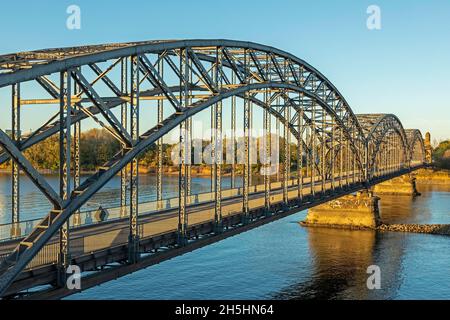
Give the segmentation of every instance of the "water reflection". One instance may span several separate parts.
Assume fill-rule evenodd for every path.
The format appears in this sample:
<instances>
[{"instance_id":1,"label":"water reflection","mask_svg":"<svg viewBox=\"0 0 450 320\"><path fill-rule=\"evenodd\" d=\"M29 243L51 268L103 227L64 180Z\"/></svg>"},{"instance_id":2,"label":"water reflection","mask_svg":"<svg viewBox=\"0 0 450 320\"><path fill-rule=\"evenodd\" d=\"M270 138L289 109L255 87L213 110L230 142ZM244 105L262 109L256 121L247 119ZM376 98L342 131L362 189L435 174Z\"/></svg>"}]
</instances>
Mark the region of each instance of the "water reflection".
<instances>
[{"instance_id":1,"label":"water reflection","mask_svg":"<svg viewBox=\"0 0 450 320\"><path fill-rule=\"evenodd\" d=\"M381 233L372 231L346 230L322 228L307 228L308 243L313 269L310 280L297 283L282 289L272 296L278 299L391 299L404 295L401 288L404 283L405 272L404 267L407 263L405 256L413 254L417 260L426 259L427 252L412 252L407 248L418 245L410 239L424 242L425 246L428 241L435 241L439 243L449 241L446 237L427 235L413 235L405 233ZM381 196L380 205L380 210L383 221L389 223L450 223L450 186L418 185L419 191L423 193L421 197L395 196ZM368 290L366 283L369 276L366 268L371 265L376 265L380 267L381 273L381 290ZM441 275L448 275L447 269L441 268ZM425 297L429 297L432 292L427 292ZM446 296L450 295L447 291Z\"/></svg>"},{"instance_id":2,"label":"water reflection","mask_svg":"<svg viewBox=\"0 0 450 320\"><path fill-rule=\"evenodd\" d=\"M308 228L308 243L314 269L310 281L289 287L280 292L275 298L286 299L337 299L349 288L359 296L363 297L367 293L366 282L367 275L365 270L360 266L368 266L373 264L373 253L376 240L376 236L375 232L369 231L360 231L342 230L323 228Z\"/></svg>"}]
</instances>

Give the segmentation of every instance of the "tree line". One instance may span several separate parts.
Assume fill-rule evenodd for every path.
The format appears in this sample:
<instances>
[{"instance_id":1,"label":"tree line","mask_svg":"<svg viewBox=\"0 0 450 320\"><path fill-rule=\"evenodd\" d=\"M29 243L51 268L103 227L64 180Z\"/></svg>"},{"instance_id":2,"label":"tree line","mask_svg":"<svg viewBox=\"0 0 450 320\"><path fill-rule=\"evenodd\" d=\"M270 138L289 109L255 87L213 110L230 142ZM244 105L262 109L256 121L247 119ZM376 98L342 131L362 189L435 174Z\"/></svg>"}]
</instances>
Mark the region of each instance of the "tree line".
<instances>
[{"instance_id":1,"label":"tree line","mask_svg":"<svg viewBox=\"0 0 450 320\"><path fill-rule=\"evenodd\" d=\"M107 130L94 128L81 133L80 142L80 165L82 171L91 171L95 170L116 155L121 149L120 143L113 137L109 134ZM59 168L59 136L55 135L34 145L24 151L25 157L30 161L33 166L39 170L48 170L56 172ZM437 167L446 169L450 169L450 139L440 143L433 151L433 160ZM139 156L139 163L144 167L149 168L157 166L157 147L154 143L146 152ZM177 145L173 144L163 143L163 166L174 166L171 155ZM296 166L296 147L294 143L291 146L291 165ZM282 164L284 158L283 149L284 139L280 139L280 161ZM202 141L203 149L211 142L207 141ZM5 163L0 167L4 169L9 167L9 163ZM260 164L254 166L255 171L259 170ZM224 169L227 171L231 166L225 165ZM225 138L222 144L226 145ZM262 143L258 139L257 144Z\"/></svg>"},{"instance_id":2,"label":"tree line","mask_svg":"<svg viewBox=\"0 0 450 320\"><path fill-rule=\"evenodd\" d=\"M104 129L100 129L94 128L81 133L80 138L80 166L81 170L86 172L95 170L116 155L121 149L120 143ZM59 135L56 134L28 148L24 152L25 156L36 169L57 172L59 168ZM151 168L157 166L157 145L153 144L148 150L139 156L139 163L144 168ZM175 166L172 159L172 152L177 152L175 144L163 143L163 165L167 167ZM291 146L291 164L296 163L296 147L293 143ZM284 157L283 150L284 139L281 137L279 148L281 159L281 163ZM203 140L202 145L203 151L210 142L210 141ZM259 171L260 164L252 166L254 171ZM231 165L224 165L224 171L231 170ZM9 167L10 163L5 163L0 168L5 169ZM261 139L256 139L256 146L262 143ZM207 170L208 165L200 165L196 167L203 167ZM244 152L236 147L236 153ZM224 146L228 143L224 138L223 144ZM226 151L224 147L224 160Z\"/></svg>"},{"instance_id":3,"label":"tree line","mask_svg":"<svg viewBox=\"0 0 450 320\"><path fill-rule=\"evenodd\" d=\"M446 140L439 143L439 144L433 151L433 161L437 167L445 169L450 169L450 140Z\"/></svg>"}]
</instances>

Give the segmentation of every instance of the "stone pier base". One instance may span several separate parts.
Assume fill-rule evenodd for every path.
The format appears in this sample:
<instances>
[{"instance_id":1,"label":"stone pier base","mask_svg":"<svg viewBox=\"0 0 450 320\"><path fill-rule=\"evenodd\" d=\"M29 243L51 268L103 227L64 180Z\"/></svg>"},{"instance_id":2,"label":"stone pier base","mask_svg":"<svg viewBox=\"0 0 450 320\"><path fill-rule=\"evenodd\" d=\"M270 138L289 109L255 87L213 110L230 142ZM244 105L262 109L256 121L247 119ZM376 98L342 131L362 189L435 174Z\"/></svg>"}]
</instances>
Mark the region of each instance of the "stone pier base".
<instances>
[{"instance_id":1,"label":"stone pier base","mask_svg":"<svg viewBox=\"0 0 450 320\"><path fill-rule=\"evenodd\" d=\"M373 192L378 195L404 195L415 196L420 195L416 188L416 178L409 174L407 174L402 176L394 178L376 185L373 188Z\"/></svg>"},{"instance_id":2,"label":"stone pier base","mask_svg":"<svg viewBox=\"0 0 450 320\"><path fill-rule=\"evenodd\" d=\"M306 226L324 226L335 227L358 228L358 229L365 228L375 229L381 223L378 206L378 202L379 198L373 195L370 191L365 190L353 195L349 195L336 199L309 209L306 220L300 223Z\"/></svg>"}]
</instances>

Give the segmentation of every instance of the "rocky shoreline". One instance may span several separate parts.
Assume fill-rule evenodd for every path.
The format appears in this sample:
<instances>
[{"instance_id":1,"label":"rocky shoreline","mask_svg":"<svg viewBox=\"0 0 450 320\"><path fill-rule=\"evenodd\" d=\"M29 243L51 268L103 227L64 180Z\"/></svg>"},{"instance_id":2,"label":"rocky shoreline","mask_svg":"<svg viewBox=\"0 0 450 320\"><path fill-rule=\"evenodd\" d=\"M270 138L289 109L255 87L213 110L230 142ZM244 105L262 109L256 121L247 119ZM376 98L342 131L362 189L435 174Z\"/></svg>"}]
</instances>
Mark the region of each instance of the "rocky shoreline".
<instances>
[{"instance_id":1,"label":"rocky shoreline","mask_svg":"<svg viewBox=\"0 0 450 320\"><path fill-rule=\"evenodd\" d=\"M379 226L375 229L378 231L400 232L417 233L437 234L442 235L450 235L450 224L384 224L384 223Z\"/></svg>"},{"instance_id":2,"label":"rocky shoreline","mask_svg":"<svg viewBox=\"0 0 450 320\"><path fill-rule=\"evenodd\" d=\"M450 224L387 224L383 223L375 228L364 227L360 226L344 226L340 225L318 224L309 223L304 221L300 221L299 224L304 227L313 227L328 228L337 229L360 230L367 230L385 232L392 232L415 233L432 234L441 235L445 235L450 236Z\"/></svg>"},{"instance_id":3,"label":"rocky shoreline","mask_svg":"<svg viewBox=\"0 0 450 320\"><path fill-rule=\"evenodd\" d=\"M420 184L432 184L436 185L449 184L450 186L450 172L449 170L441 169L425 168L427 169L421 169L417 171L414 174L415 179L416 177L416 182Z\"/></svg>"}]
</instances>

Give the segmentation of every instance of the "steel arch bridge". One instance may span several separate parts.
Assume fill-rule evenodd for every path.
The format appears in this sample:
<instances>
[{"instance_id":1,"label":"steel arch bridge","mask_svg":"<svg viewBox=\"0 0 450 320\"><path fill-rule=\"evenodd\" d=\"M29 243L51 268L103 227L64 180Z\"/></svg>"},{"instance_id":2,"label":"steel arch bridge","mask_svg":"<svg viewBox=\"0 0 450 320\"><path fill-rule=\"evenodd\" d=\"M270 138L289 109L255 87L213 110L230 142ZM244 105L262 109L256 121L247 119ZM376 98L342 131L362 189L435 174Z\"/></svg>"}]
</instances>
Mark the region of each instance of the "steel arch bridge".
<instances>
[{"instance_id":1,"label":"steel arch bridge","mask_svg":"<svg viewBox=\"0 0 450 320\"><path fill-rule=\"evenodd\" d=\"M199 234L191 231L189 208L200 204L191 194L192 144L193 118L207 110L211 112L211 126L216 132L211 137L212 166L210 202L212 211L209 233L219 236L235 229L248 226L263 218L270 222L273 216L295 211L408 172L425 164L424 142L419 129L405 129L398 118L391 114L355 114L337 88L322 74L306 62L282 50L256 43L227 40L168 40L86 46L23 52L0 56L0 89L11 88L11 132L0 129L0 165L12 159L12 191L11 236L0 266L0 296L16 293L10 287L19 281L37 258L54 238L58 239L55 251L56 287L61 286L67 266L76 260L71 248L70 233L81 225L82 207L114 176L121 174L121 202L119 218L126 222L128 233L126 246L127 256L119 261L129 265L138 264L145 250L138 196L138 157L155 144L157 149L157 178L156 193L157 211L163 209L163 138L176 129L179 134L178 196L175 201L176 218L176 248L189 247ZM81 124L87 119L105 130L121 143L121 151L82 182L80 178L80 140ZM280 156L281 181L274 182L269 174L262 175L263 184L257 186L252 179L252 151L255 147L251 129L260 108L265 140L260 144L266 154L271 154L274 127L282 142ZM52 205L53 209L24 233L19 213L19 171L25 173ZM55 135L59 136L59 190L55 190L26 157L25 150ZM41 127L29 134L21 134L21 109L28 105L55 105L59 108ZM232 164L224 163L223 154L224 111L230 112ZM224 208L230 199L238 199L240 209L234 224ZM231 188L227 196L222 181L224 169L231 167ZM252 200L260 197L263 204L252 208ZM151 116L142 117L144 107L151 110ZM239 141L235 133L243 127L243 137ZM243 160L240 164L235 161L240 151ZM260 165L269 170L270 160ZM33 94L33 98L25 98L24 91ZM239 177L243 181L238 188L235 181ZM236 116L242 116L242 126Z\"/></svg>"}]
</instances>

